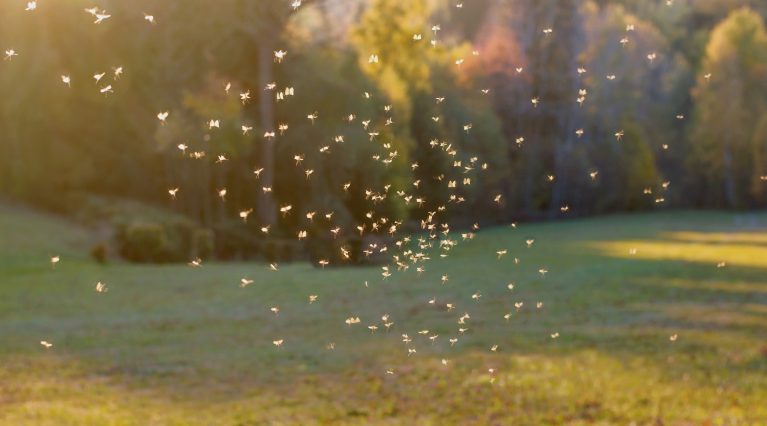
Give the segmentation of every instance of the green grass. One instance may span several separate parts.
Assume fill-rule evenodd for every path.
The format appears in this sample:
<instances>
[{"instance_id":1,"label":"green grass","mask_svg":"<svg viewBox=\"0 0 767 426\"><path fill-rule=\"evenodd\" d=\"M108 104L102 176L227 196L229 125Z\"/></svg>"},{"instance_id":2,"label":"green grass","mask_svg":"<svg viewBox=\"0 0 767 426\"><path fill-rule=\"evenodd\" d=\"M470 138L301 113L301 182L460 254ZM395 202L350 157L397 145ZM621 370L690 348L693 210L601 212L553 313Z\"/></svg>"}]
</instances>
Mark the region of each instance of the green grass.
<instances>
[{"instance_id":1,"label":"green grass","mask_svg":"<svg viewBox=\"0 0 767 426\"><path fill-rule=\"evenodd\" d=\"M200 268L173 266L96 265L86 257L90 236L76 226L23 209L0 206L0 423L9 425L284 424L667 424L767 424L767 214L667 213L611 217L480 230L475 240L460 244L446 259L434 258L419 276L412 267L383 281L379 267L316 269L306 264L282 265L277 273L258 263L205 264ZM452 348L447 339L458 335L457 318L468 311L467 331ZM409 356L400 334L408 332L418 353ZM395 325L386 332L380 319L387 312ZM106 294L93 291L97 280L109 285ZM346 326L344 319L359 315L362 324ZM245 289L238 286L242 276L256 281ZM433 345L419 330L440 335ZM62 262L53 269L48 258L60 254ZM496 251L503 249L510 253L498 261ZM282 349L271 344L275 339L285 339ZM308 304L309 294L319 295L318 302ZM447 284L439 283L442 274L450 275ZM55 344L46 351L39 340ZM524 241L530 237L536 242L528 249ZM483 296L476 302L470 296L478 291ZM457 305L447 313L445 302ZM279 305L279 316L268 311Z\"/></svg>"}]
</instances>

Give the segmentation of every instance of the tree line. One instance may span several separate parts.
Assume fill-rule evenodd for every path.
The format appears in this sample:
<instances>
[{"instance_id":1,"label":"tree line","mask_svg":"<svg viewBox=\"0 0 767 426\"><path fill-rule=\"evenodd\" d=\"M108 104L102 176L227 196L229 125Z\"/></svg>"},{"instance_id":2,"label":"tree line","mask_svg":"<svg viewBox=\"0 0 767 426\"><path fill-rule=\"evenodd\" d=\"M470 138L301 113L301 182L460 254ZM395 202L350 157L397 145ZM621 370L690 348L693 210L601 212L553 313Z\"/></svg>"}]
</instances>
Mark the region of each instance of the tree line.
<instances>
[{"instance_id":1,"label":"tree line","mask_svg":"<svg viewBox=\"0 0 767 426\"><path fill-rule=\"evenodd\" d=\"M412 0L300 1L189 0L184 2L102 2L98 8L110 17L97 25L85 10L93 5L81 1L45 3L32 13L10 1L0 2L0 42L19 53L0 63L0 192L112 230L129 256L161 259L170 246L183 247L182 254L216 252L221 258L262 251L264 239L292 239L309 225L307 244L334 245L327 231L342 227L348 240L372 214L406 226L449 204L444 220L461 226L659 208L760 208L767 205L767 40L763 17L767 1L671 1L481 0L469 2ZM367 232L387 234L383 225ZM384 196L414 193L413 198ZM158 242L155 227L165 234Z\"/></svg>"}]
</instances>

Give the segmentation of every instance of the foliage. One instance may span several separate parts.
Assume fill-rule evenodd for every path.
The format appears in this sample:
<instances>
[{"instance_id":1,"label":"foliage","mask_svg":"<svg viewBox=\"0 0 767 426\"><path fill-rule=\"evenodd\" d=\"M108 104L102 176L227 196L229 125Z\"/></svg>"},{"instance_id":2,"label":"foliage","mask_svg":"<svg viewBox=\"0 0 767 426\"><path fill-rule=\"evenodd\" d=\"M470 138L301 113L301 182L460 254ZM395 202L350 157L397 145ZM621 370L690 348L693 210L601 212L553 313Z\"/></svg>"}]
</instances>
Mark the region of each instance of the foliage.
<instances>
[{"instance_id":1,"label":"foliage","mask_svg":"<svg viewBox=\"0 0 767 426\"><path fill-rule=\"evenodd\" d=\"M171 211L214 233L214 258L262 258L271 239L292 239L303 230L309 243L320 245L337 225L349 239L358 225L370 222L369 214L409 226L441 206L450 206L439 220L459 225L668 207L755 208L767 205L766 95L767 43L762 21L767 3L738 0L651 2L631 0L528 0L453 2L438 0L362 0L344 3L311 0L294 9L289 1L257 2L222 0L213 9L206 0L160 3L144 0L104 4L113 17L95 26L83 9L93 5L80 0L43 4L32 13L9 1L0 2L0 40L21 54L0 64L0 193L81 219L93 196L129 199L142 206ZM147 222L143 212L130 209L119 222ZM332 219L308 225L305 214L332 212ZM273 51L288 51L285 61L275 61ZM291 214L277 214L281 206L292 206ZM166 111L170 116L161 123L156 114ZM242 211L253 211L248 220L240 220ZM220 120L219 128L210 128L210 120ZM153 13L154 25L141 18ZM96 84L94 73L106 73ZM108 84L113 93L99 93ZM277 98L292 88L295 94ZM294 167L297 154L305 159ZM260 230L271 225L269 236Z\"/></svg>"},{"instance_id":2,"label":"foliage","mask_svg":"<svg viewBox=\"0 0 767 426\"><path fill-rule=\"evenodd\" d=\"M764 161L764 157L756 154L763 153L761 147L764 143L760 121L767 106L767 35L762 18L749 8L735 11L712 31L703 66L699 74L695 92L696 103L695 114L696 123L692 132L695 142L692 152L692 167L697 170L705 171L703 175L707 197L706 202L733 207L752 206L764 202L763 198L752 197L755 181L759 179L760 163Z\"/></svg>"},{"instance_id":3,"label":"foliage","mask_svg":"<svg viewBox=\"0 0 767 426\"><path fill-rule=\"evenodd\" d=\"M214 233L209 229L197 229L193 231L191 239L192 243L191 242L193 257L201 259L207 259L211 258L215 250Z\"/></svg>"},{"instance_id":4,"label":"foliage","mask_svg":"<svg viewBox=\"0 0 767 426\"><path fill-rule=\"evenodd\" d=\"M160 224L152 223L143 223L137 222L127 224L123 226L118 230L117 237L120 253L125 259L135 262L166 262L172 260L173 255L170 241L165 229Z\"/></svg>"},{"instance_id":5,"label":"foliage","mask_svg":"<svg viewBox=\"0 0 767 426\"><path fill-rule=\"evenodd\" d=\"M107 263L108 257L108 248L106 243L102 242L96 244L91 248L90 253L91 258L98 263L103 264Z\"/></svg>"}]
</instances>

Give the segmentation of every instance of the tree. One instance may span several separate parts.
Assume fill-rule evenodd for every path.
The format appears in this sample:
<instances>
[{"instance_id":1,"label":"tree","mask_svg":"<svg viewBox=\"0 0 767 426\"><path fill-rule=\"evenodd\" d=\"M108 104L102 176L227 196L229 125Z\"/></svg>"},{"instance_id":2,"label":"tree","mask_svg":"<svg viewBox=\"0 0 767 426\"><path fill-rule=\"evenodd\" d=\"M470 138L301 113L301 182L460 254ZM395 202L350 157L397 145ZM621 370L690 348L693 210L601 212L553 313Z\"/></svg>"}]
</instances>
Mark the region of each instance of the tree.
<instances>
[{"instance_id":1,"label":"tree","mask_svg":"<svg viewBox=\"0 0 767 426\"><path fill-rule=\"evenodd\" d=\"M749 191L757 171L755 154L755 145L764 142L754 137L761 118L767 108L767 32L761 17L746 7L733 12L713 30L694 91L695 107L695 123L692 132L694 143L692 153L692 172L702 173L709 195L706 200L710 204L732 207L743 207L754 201L749 196Z\"/></svg>"},{"instance_id":2,"label":"tree","mask_svg":"<svg viewBox=\"0 0 767 426\"><path fill-rule=\"evenodd\" d=\"M431 88L430 80L431 72L430 58L436 54L429 45L430 33L427 23L431 11L426 1L422 0L411 1L405 0L374 0L363 15L358 25L353 29L351 37L357 52L359 67L375 82L392 106L391 116L394 124L387 132L391 137L392 150L399 153L397 160L388 166L391 170L389 181L393 186L394 191L406 191L411 180L408 165L410 155L417 143L412 137L414 99L421 93L428 93ZM414 34L421 34L422 40L414 40ZM439 46L438 51L444 50Z\"/></svg>"},{"instance_id":3,"label":"tree","mask_svg":"<svg viewBox=\"0 0 767 426\"><path fill-rule=\"evenodd\" d=\"M532 216L545 209L554 215L570 195L573 186L568 176L575 165L570 162L575 141L575 131L582 120L582 114L576 101L581 83L578 72L580 56L586 43L580 2L568 0L515 0L492 8L486 19L489 25L496 28L496 37L511 38L507 45L498 47L489 36L483 41L492 58L504 55L508 57L488 69L496 94L495 105L504 122L512 161L519 176L519 199L526 214ZM553 184L542 187L537 182L543 182L548 173L559 177ZM498 70L499 63L520 68L520 72ZM524 144L514 143L524 137ZM512 31L513 37L502 37ZM508 80L520 82L508 84Z\"/></svg>"},{"instance_id":4,"label":"tree","mask_svg":"<svg viewBox=\"0 0 767 426\"><path fill-rule=\"evenodd\" d=\"M265 133L274 133L276 128L274 106L274 97L271 91L263 90L266 86L274 81L274 74L275 52L283 49L276 47L293 12L288 1L262 1L234 0L233 14L229 16L234 22L233 26L238 32L247 36L257 49L257 68L259 95L258 111L260 119L261 131ZM275 150L273 138L262 142L259 158L264 169L261 179L262 186L267 187L273 186L275 173ZM263 225L274 225L277 221L277 206L272 192L257 191L259 201L257 205L258 218Z\"/></svg>"}]
</instances>

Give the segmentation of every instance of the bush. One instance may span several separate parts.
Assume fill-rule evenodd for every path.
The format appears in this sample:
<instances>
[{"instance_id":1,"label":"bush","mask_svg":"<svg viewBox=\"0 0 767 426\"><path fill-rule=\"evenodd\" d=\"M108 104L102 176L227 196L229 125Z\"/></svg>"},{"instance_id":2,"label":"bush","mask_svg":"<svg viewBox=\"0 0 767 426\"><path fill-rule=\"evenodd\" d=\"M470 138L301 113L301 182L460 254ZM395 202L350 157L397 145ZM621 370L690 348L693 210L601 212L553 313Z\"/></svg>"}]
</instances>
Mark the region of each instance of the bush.
<instances>
[{"instance_id":1,"label":"bush","mask_svg":"<svg viewBox=\"0 0 767 426\"><path fill-rule=\"evenodd\" d=\"M77 216L79 221L94 227L99 227L114 230L115 242L120 255L131 262L186 262L195 257L209 258L214 256L215 239L212 231L202 227L192 219L174 212L128 200L91 196L84 196L78 199L81 203ZM102 257L106 260L107 249L106 244L103 249L94 247L91 254L98 261Z\"/></svg>"},{"instance_id":2,"label":"bush","mask_svg":"<svg viewBox=\"0 0 767 426\"><path fill-rule=\"evenodd\" d=\"M121 256L132 262L150 262L154 263L175 262L184 262L196 257L209 258L214 255L215 237L211 230L198 227L189 221L151 222L141 221L119 226L117 234L117 242Z\"/></svg>"},{"instance_id":3,"label":"bush","mask_svg":"<svg viewBox=\"0 0 767 426\"><path fill-rule=\"evenodd\" d=\"M220 259L231 260L235 259L239 260L254 259L261 255L261 240L253 236L253 233L244 228L241 221L224 221L215 225L214 230L215 239L214 244L215 252L215 256Z\"/></svg>"},{"instance_id":4,"label":"bush","mask_svg":"<svg viewBox=\"0 0 767 426\"><path fill-rule=\"evenodd\" d=\"M385 263L389 260L388 253L380 253L376 252L369 256L363 253L370 243L377 244L377 247L392 243L391 239L385 236L372 235L363 237L356 235L351 235L337 238L327 237L316 237L309 240L308 247L311 261L314 265L318 264L319 260L327 260L334 266L368 264L381 264ZM343 255L342 249L348 254L348 258Z\"/></svg>"},{"instance_id":5,"label":"bush","mask_svg":"<svg viewBox=\"0 0 767 426\"><path fill-rule=\"evenodd\" d=\"M101 242L92 247L90 251L90 256L97 262L101 264L105 264L107 260L108 251L105 243Z\"/></svg>"},{"instance_id":6,"label":"bush","mask_svg":"<svg viewBox=\"0 0 767 426\"><path fill-rule=\"evenodd\" d=\"M196 229L192 235L192 245L194 256L203 259L210 258L214 252L214 239L215 237L213 231L206 229Z\"/></svg>"},{"instance_id":7,"label":"bush","mask_svg":"<svg viewBox=\"0 0 767 426\"><path fill-rule=\"evenodd\" d=\"M160 225L156 223L132 223L122 228L118 233L118 241L120 254L126 259L133 262L167 262L173 260L172 252L167 234L164 228Z\"/></svg>"},{"instance_id":8,"label":"bush","mask_svg":"<svg viewBox=\"0 0 767 426\"><path fill-rule=\"evenodd\" d=\"M302 260L304 251L303 247L303 243L291 239L283 238L275 238L262 242L262 251L261 253L264 259L269 262L290 262L300 260Z\"/></svg>"}]
</instances>

